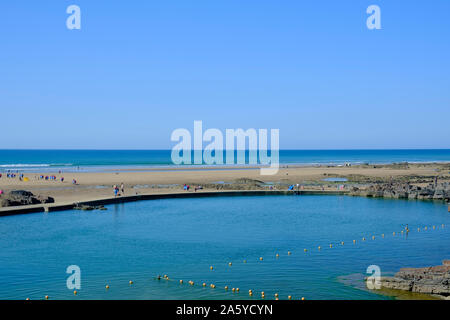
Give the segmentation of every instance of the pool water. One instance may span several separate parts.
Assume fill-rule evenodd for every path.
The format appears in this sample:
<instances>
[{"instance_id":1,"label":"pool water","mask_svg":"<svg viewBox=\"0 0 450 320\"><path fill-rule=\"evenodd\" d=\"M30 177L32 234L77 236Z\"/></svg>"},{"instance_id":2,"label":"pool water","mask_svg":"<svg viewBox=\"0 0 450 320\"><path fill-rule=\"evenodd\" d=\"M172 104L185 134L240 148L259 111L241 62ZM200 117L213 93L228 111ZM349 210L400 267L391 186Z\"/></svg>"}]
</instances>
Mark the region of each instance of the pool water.
<instances>
[{"instance_id":1,"label":"pool water","mask_svg":"<svg viewBox=\"0 0 450 320\"><path fill-rule=\"evenodd\" d=\"M392 298L366 290L360 285L350 285L340 279L355 276L362 282L368 265L379 265L383 275L398 271L402 267L417 267L439 265L443 259L450 258L450 216L444 203L341 196L312 195L292 196L265 196L221 197L154 200L107 206L108 211L67 211L0 217L0 299L43 299L46 294L52 299L261 299L260 291L264 291L266 299L273 299L276 292L282 300L290 295L295 299L388 299ZM66 268L70 265L78 265L81 271L81 288L76 296L66 285L67 275ZM411 231L407 235L399 233L407 223ZM157 280L156 275L169 275L169 280ZM230 288L240 288L239 293L233 293ZM250 289L254 292L252 298L247 294ZM194 287L188 284L189 279L195 282ZM215 289L208 287L212 283L216 285Z\"/></svg>"}]
</instances>

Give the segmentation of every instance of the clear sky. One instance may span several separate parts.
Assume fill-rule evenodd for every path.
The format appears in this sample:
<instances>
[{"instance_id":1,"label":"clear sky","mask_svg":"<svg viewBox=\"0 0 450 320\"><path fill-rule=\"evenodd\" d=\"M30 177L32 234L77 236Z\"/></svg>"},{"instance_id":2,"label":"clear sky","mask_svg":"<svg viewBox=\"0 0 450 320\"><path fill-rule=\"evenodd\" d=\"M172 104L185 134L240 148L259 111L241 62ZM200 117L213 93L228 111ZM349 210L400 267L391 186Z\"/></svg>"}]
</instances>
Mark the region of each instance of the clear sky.
<instances>
[{"instance_id":1,"label":"clear sky","mask_svg":"<svg viewBox=\"0 0 450 320\"><path fill-rule=\"evenodd\" d=\"M315 1L288 0L166 0L162 1L60 0L17 0L0 2L0 148L77 148L166 149L175 145L170 140L171 132L177 128L193 129L193 120L202 120L205 128L280 128L280 148L301 149L382 148L450 148L450 1L319 0ZM68 30L66 7L76 3L81 9L81 30ZM376 3L381 9L381 30L368 30L366 7Z\"/></svg>"}]
</instances>

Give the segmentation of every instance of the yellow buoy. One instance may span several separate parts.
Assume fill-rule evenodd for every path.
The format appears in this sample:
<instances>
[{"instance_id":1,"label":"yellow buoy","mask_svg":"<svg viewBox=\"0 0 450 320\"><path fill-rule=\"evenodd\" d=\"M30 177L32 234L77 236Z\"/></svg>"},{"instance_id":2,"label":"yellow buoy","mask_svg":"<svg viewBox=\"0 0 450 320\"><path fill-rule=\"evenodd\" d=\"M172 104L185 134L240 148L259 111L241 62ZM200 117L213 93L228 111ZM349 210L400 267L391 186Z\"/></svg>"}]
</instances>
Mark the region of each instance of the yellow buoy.
<instances>
[{"instance_id":1,"label":"yellow buoy","mask_svg":"<svg viewBox=\"0 0 450 320\"><path fill-rule=\"evenodd\" d=\"M433 230L434 229L437 227L433 226Z\"/></svg>"},{"instance_id":2,"label":"yellow buoy","mask_svg":"<svg viewBox=\"0 0 450 320\"><path fill-rule=\"evenodd\" d=\"M279 258L279 254L277 252L276 257L277 258Z\"/></svg>"},{"instance_id":3,"label":"yellow buoy","mask_svg":"<svg viewBox=\"0 0 450 320\"><path fill-rule=\"evenodd\" d=\"M73 293L75 294L73 295L77 295L77 291L75 289Z\"/></svg>"},{"instance_id":4,"label":"yellow buoy","mask_svg":"<svg viewBox=\"0 0 450 320\"><path fill-rule=\"evenodd\" d=\"M304 252L307 252L307 249L304 249Z\"/></svg>"},{"instance_id":5,"label":"yellow buoy","mask_svg":"<svg viewBox=\"0 0 450 320\"><path fill-rule=\"evenodd\" d=\"M356 240L353 240L354 245L356 242Z\"/></svg>"},{"instance_id":6,"label":"yellow buoy","mask_svg":"<svg viewBox=\"0 0 450 320\"><path fill-rule=\"evenodd\" d=\"M276 299L278 297L278 293L275 293L274 297L275 295Z\"/></svg>"},{"instance_id":7,"label":"yellow buoy","mask_svg":"<svg viewBox=\"0 0 450 320\"><path fill-rule=\"evenodd\" d=\"M201 284L204 286L202 287L206 287L206 283Z\"/></svg>"},{"instance_id":8,"label":"yellow buoy","mask_svg":"<svg viewBox=\"0 0 450 320\"><path fill-rule=\"evenodd\" d=\"M106 285L105 288L108 289L109 289L109 285Z\"/></svg>"},{"instance_id":9,"label":"yellow buoy","mask_svg":"<svg viewBox=\"0 0 450 320\"><path fill-rule=\"evenodd\" d=\"M213 270L213 266L210 266L210 270Z\"/></svg>"},{"instance_id":10,"label":"yellow buoy","mask_svg":"<svg viewBox=\"0 0 450 320\"><path fill-rule=\"evenodd\" d=\"M291 300L292 298L292 296L290 294L288 297L288 300Z\"/></svg>"},{"instance_id":11,"label":"yellow buoy","mask_svg":"<svg viewBox=\"0 0 450 320\"><path fill-rule=\"evenodd\" d=\"M30 298L26 298L27 301L31 299Z\"/></svg>"},{"instance_id":12,"label":"yellow buoy","mask_svg":"<svg viewBox=\"0 0 450 320\"><path fill-rule=\"evenodd\" d=\"M183 280L179 280L179 283L182 284L183 284Z\"/></svg>"},{"instance_id":13,"label":"yellow buoy","mask_svg":"<svg viewBox=\"0 0 450 320\"><path fill-rule=\"evenodd\" d=\"M211 284L210 287L214 289L216 286L213 284Z\"/></svg>"},{"instance_id":14,"label":"yellow buoy","mask_svg":"<svg viewBox=\"0 0 450 320\"><path fill-rule=\"evenodd\" d=\"M427 230L427 226L423 229Z\"/></svg>"},{"instance_id":15,"label":"yellow buoy","mask_svg":"<svg viewBox=\"0 0 450 320\"><path fill-rule=\"evenodd\" d=\"M226 289L224 290L228 290L228 286L223 287Z\"/></svg>"},{"instance_id":16,"label":"yellow buoy","mask_svg":"<svg viewBox=\"0 0 450 320\"><path fill-rule=\"evenodd\" d=\"M236 288L236 292L239 292L239 288Z\"/></svg>"},{"instance_id":17,"label":"yellow buoy","mask_svg":"<svg viewBox=\"0 0 450 320\"><path fill-rule=\"evenodd\" d=\"M364 236L362 239L364 242L366 240Z\"/></svg>"},{"instance_id":18,"label":"yellow buoy","mask_svg":"<svg viewBox=\"0 0 450 320\"><path fill-rule=\"evenodd\" d=\"M48 300L49 298L48 294L47 296L46 294L45 299Z\"/></svg>"},{"instance_id":19,"label":"yellow buoy","mask_svg":"<svg viewBox=\"0 0 450 320\"><path fill-rule=\"evenodd\" d=\"M302 296L301 300L305 300L304 296L303 298Z\"/></svg>"},{"instance_id":20,"label":"yellow buoy","mask_svg":"<svg viewBox=\"0 0 450 320\"><path fill-rule=\"evenodd\" d=\"M321 248L322 247L318 246L318 250L321 250Z\"/></svg>"},{"instance_id":21,"label":"yellow buoy","mask_svg":"<svg viewBox=\"0 0 450 320\"><path fill-rule=\"evenodd\" d=\"M375 240L375 236L372 236L372 240Z\"/></svg>"},{"instance_id":22,"label":"yellow buoy","mask_svg":"<svg viewBox=\"0 0 450 320\"><path fill-rule=\"evenodd\" d=\"M382 234L382 238L384 238L384 234Z\"/></svg>"},{"instance_id":23,"label":"yellow buoy","mask_svg":"<svg viewBox=\"0 0 450 320\"><path fill-rule=\"evenodd\" d=\"M262 261L263 261L263 257L260 257L259 260Z\"/></svg>"},{"instance_id":24,"label":"yellow buoy","mask_svg":"<svg viewBox=\"0 0 450 320\"><path fill-rule=\"evenodd\" d=\"M288 251L288 255L291 255L291 253L292 252Z\"/></svg>"},{"instance_id":25,"label":"yellow buoy","mask_svg":"<svg viewBox=\"0 0 450 320\"><path fill-rule=\"evenodd\" d=\"M396 233L394 231L393 233L394 237Z\"/></svg>"},{"instance_id":26,"label":"yellow buoy","mask_svg":"<svg viewBox=\"0 0 450 320\"><path fill-rule=\"evenodd\" d=\"M341 245L344 245L344 241L343 242L342 240Z\"/></svg>"},{"instance_id":27,"label":"yellow buoy","mask_svg":"<svg viewBox=\"0 0 450 320\"><path fill-rule=\"evenodd\" d=\"M232 292L235 292L236 289L234 288L232 288Z\"/></svg>"},{"instance_id":28,"label":"yellow buoy","mask_svg":"<svg viewBox=\"0 0 450 320\"><path fill-rule=\"evenodd\" d=\"M418 228L417 231L420 232L420 228Z\"/></svg>"},{"instance_id":29,"label":"yellow buoy","mask_svg":"<svg viewBox=\"0 0 450 320\"><path fill-rule=\"evenodd\" d=\"M329 247L332 248L332 244L330 244Z\"/></svg>"},{"instance_id":30,"label":"yellow buoy","mask_svg":"<svg viewBox=\"0 0 450 320\"><path fill-rule=\"evenodd\" d=\"M279 300L278 296L277 298L276 296L275 300Z\"/></svg>"},{"instance_id":31,"label":"yellow buoy","mask_svg":"<svg viewBox=\"0 0 450 320\"><path fill-rule=\"evenodd\" d=\"M243 263L246 263L248 261L244 260Z\"/></svg>"},{"instance_id":32,"label":"yellow buoy","mask_svg":"<svg viewBox=\"0 0 450 320\"><path fill-rule=\"evenodd\" d=\"M228 262L230 263L227 265L232 266L232 262Z\"/></svg>"},{"instance_id":33,"label":"yellow buoy","mask_svg":"<svg viewBox=\"0 0 450 320\"><path fill-rule=\"evenodd\" d=\"M131 286L133 283L133 281L130 280L129 283Z\"/></svg>"}]
</instances>

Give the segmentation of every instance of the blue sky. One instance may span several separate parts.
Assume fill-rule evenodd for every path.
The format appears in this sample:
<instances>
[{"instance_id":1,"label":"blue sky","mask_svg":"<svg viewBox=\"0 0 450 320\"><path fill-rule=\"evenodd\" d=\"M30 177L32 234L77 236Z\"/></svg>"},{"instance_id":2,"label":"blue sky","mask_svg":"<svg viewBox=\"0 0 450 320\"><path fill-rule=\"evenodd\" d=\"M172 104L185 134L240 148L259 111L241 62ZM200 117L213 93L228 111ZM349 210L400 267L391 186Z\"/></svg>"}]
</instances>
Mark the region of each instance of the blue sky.
<instances>
[{"instance_id":1,"label":"blue sky","mask_svg":"<svg viewBox=\"0 0 450 320\"><path fill-rule=\"evenodd\" d=\"M58 148L155 149L171 148L170 133L177 128L193 129L193 120L202 120L204 128L280 128L280 148L301 149L395 148L450 148L450 0L418 1L343 0L289 1L242 0L92 1L1 1L0 8L0 89L1 133L0 148ZM73 3L81 7L81 30L68 30L66 8ZM381 30L368 30L366 9L371 3L381 7Z\"/></svg>"}]
</instances>

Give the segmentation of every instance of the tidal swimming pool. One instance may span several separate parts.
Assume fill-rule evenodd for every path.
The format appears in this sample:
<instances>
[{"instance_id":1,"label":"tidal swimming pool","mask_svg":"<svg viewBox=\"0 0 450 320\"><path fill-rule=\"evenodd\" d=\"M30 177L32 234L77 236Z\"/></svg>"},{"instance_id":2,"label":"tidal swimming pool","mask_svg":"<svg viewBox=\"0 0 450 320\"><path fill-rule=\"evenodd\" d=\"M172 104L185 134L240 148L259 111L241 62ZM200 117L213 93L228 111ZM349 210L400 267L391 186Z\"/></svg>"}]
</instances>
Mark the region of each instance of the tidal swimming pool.
<instances>
[{"instance_id":1,"label":"tidal swimming pool","mask_svg":"<svg viewBox=\"0 0 450 320\"><path fill-rule=\"evenodd\" d=\"M282 300L290 295L295 299L390 299L340 280L343 275L362 280L369 265L378 265L383 274L395 272L402 267L417 267L441 264L441 260L450 258L450 216L444 203L341 196L304 195L300 196L251 196L153 200L106 206L108 211L67 211L0 217L0 299L43 299L46 294L52 299L261 299L260 291L264 291L266 299L273 299L276 292ZM68 275L65 270L71 264L81 268L81 288L76 296L66 285ZM156 275L169 275L169 280L157 280ZM407 223L411 232L400 234ZM240 288L239 293L233 293L230 288ZM249 297L248 290L253 290L253 296ZM194 280L194 287L187 283Z\"/></svg>"}]
</instances>

